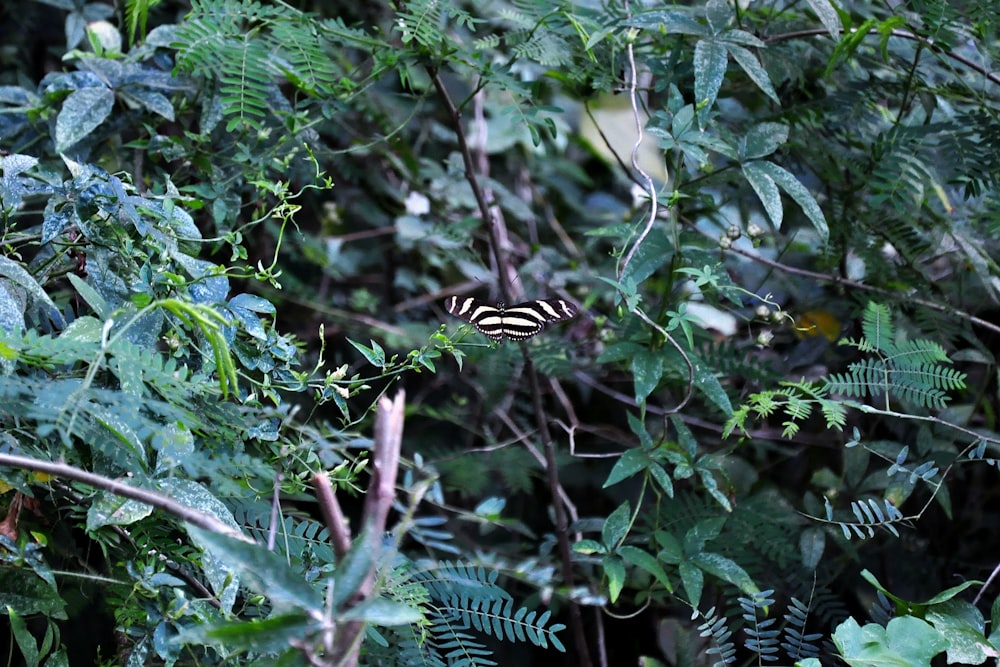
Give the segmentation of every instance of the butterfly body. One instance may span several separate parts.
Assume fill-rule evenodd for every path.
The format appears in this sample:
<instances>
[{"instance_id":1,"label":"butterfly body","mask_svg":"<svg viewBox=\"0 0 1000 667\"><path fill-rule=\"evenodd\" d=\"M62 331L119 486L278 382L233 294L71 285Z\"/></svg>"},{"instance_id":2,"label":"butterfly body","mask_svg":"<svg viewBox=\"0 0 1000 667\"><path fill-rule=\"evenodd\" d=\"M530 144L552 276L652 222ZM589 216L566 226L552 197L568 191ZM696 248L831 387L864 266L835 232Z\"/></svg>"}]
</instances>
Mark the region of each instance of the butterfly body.
<instances>
[{"instance_id":1,"label":"butterfly body","mask_svg":"<svg viewBox=\"0 0 1000 667\"><path fill-rule=\"evenodd\" d=\"M575 305L562 299L533 300L508 307L501 301L494 307L476 298L452 296L445 300L445 306L449 313L473 325L479 332L493 340L501 343L506 339L518 341L527 339L541 332L548 324L570 319L579 312Z\"/></svg>"}]
</instances>

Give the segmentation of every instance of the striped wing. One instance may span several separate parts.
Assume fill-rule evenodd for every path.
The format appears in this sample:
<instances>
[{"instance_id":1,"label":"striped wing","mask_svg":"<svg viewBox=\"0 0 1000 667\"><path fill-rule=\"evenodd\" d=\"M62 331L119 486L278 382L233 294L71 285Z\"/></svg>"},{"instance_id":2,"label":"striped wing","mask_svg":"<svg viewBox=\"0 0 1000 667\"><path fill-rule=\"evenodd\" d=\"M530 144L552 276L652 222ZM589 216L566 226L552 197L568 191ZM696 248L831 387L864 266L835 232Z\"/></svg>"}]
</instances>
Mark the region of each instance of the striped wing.
<instances>
[{"instance_id":1,"label":"striped wing","mask_svg":"<svg viewBox=\"0 0 1000 667\"><path fill-rule=\"evenodd\" d=\"M573 304L561 299L538 300L526 302L507 307L501 301L494 307L474 298L451 296L444 303L449 313L472 324L480 333L498 342L508 339L517 341L527 339L541 332L547 324L570 319L576 315L579 310Z\"/></svg>"}]
</instances>

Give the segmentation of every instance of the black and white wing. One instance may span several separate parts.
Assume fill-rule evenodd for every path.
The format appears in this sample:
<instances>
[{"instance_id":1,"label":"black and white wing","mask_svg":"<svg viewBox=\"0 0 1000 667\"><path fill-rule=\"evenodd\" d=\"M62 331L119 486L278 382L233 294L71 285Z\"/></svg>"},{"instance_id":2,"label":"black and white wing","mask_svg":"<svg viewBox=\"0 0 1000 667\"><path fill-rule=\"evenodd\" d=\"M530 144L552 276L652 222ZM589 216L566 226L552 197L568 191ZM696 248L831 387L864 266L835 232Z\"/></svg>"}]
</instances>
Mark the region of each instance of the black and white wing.
<instances>
[{"instance_id":1,"label":"black and white wing","mask_svg":"<svg viewBox=\"0 0 1000 667\"><path fill-rule=\"evenodd\" d=\"M576 315L579 309L573 304L561 299L536 300L522 303L507 307L500 301L495 308L475 298L451 296L445 302L445 306L449 313L472 324L480 333L498 342L508 339L517 341L527 339L541 332L545 326L551 323L570 319Z\"/></svg>"}]
</instances>

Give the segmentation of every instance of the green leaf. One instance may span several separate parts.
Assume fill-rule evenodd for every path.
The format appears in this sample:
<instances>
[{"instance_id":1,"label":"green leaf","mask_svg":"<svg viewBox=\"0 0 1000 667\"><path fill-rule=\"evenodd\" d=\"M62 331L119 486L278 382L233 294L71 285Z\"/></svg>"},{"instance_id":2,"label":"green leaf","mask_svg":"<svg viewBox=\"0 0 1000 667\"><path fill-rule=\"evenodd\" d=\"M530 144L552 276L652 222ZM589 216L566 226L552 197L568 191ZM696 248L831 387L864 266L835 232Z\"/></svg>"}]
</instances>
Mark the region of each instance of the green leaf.
<instances>
[{"instance_id":1,"label":"green leaf","mask_svg":"<svg viewBox=\"0 0 1000 667\"><path fill-rule=\"evenodd\" d=\"M717 538L725 524L727 518L721 517L710 517L700 520L685 533L684 544L684 549L685 553L691 554L699 552L703 550L707 542Z\"/></svg>"},{"instance_id":2,"label":"green leaf","mask_svg":"<svg viewBox=\"0 0 1000 667\"><path fill-rule=\"evenodd\" d=\"M295 570L278 554L267 551L264 547L232 537L211 532L186 523L186 529L196 543L237 573L250 589L267 597L277 610L303 610L319 618L324 612L322 596Z\"/></svg>"},{"instance_id":3,"label":"green leaf","mask_svg":"<svg viewBox=\"0 0 1000 667\"><path fill-rule=\"evenodd\" d=\"M780 106L781 102L771 82L768 74L756 55L748 49L734 44L728 44L727 48L730 54L736 62L763 93ZM729 38L730 34L722 35L723 39Z\"/></svg>"},{"instance_id":4,"label":"green leaf","mask_svg":"<svg viewBox=\"0 0 1000 667\"><path fill-rule=\"evenodd\" d=\"M707 126L709 116L724 78L728 61L728 53L726 47L720 43L713 40L703 39L696 44L694 57L695 93L695 101L698 111L699 123L703 128Z\"/></svg>"},{"instance_id":5,"label":"green leaf","mask_svg":"<svg viewBox=\"0 0 1000 667\"><path fill-rule=\"evenodd\" d=\"M339 617L342 621L361 621L381 626L395 626L415 624L423 620L423 615L417 607L400 602L383 598L374 598L363 602L353 607Z\"/></svg>"},{"instance_id":6,"label":"green leaf","mask_svg":"<svg viewBox=\"0 0 1000 667\"><path fill-rule=\"evenodd\" d=\"M718 34L724 31L729 24L734 20L735 14L731 5L725 0L709 0L705 5L705 15L708 22L709 26L713 33Z\"/></svg>"},{"instance_id":7,"label":"green leaf","mask_svg":"<svg viewBox=\"0 0 1000 667\"><path fill-rule=\"evenodd\" d=\"M629 545L623 545L618 549L617 553L626 561L642 569L656 578L666 590L673 593L673 588L671 583L665 572L657 559L651 554L637 547Z\"/></svg>"},{"instance_id":8,"label":"green leaf","mask_svg":"<svg viewBox=\"0 0 1000 667\"><path fill-rule=\"evenodd\" d=\"M704 574L702 570L687 560L679 562L679 572L684 590L691 605L695 607L699 606L704 584Z\"/></svg>"},{"instance_id":9,"label":"green leaf","mask_svg":"<svg viewBox=\"0 0 1000 667\"><path fill-rule=\"evenodd\" d=\"M643 403L658 385L662 377L663 371L663 356L661 351L644 349L633 356L631 367L634 381L635 399L638 403Z\"/></svg>"},{"instance_id":10,"label":"green leaf","mask_svg":"<svg viewBox=\"0 0 1000 667\"><path fill-rule=\"evenodd\" d=\"M66 98L56 120L55 135L55 149L57 153L62 153L84 138L105 121L110 114L114 103L114 93L107 86L94 86L77 89Z\"/></svg>"},{"instance_id":11,"label":"green leaf","mask_svg":"<svg viewBox=\"0 0 1000 667\"><path fill-rule=\"evenodd\" d=\"M843 27L839 16L836 9L829 0L807 0L810 7L817 15L831 37L835 42L839 40L841 31Z\"/></svg>"},{"instance_id":12,"label":"green leaf","mask_svg":"<svg viewBox=\"0 0 1000 667\"><path fill-rule=\"evenodd\" d=\"M50 310L50 316L62 326L66 326L64 320L55 304L34 277L18 263L0 254L0 275L9 279L14 283L25 289L32 298L46 305Z\"/></svg>"},{"instance_id":13,"label":"green leaf","mask_svg":"<svg viewBox=\"0 0 1000 667\"><path fill-rule=\"evenodd\" d=\"M829 230L827 222L823 213L812 194L797 180L795 176L782 167L773 163L764 161L750 163L758 174L764 174L771 183L775 183L783 189L802 209L824 243L829 237ZM775 227L780 227L780 212L779 217L775 223ZM769 216L772 213L768 209Z\"/></svg>"},{"instance_id":14,"label":"green leaf","mask_svg":"<svg viewBox=\"0 0 1000 667\"><path fill-rule=\"evenodd\" d=\"M366 526L362 532L355 540L351 548L337 564L335 572L336 585L332 597L332 604L336 610L353 598L369 575L374 566L375 556L378 550L378 543L370 528Z\"/></svg>"},{"instance_id":15,"label":"green leaf","mask_svg":"<svg viewBox=\"0 0 1000 667\"><path fill-rule=\"evenodd\" d=\"M949 640L925 621L911 616L902 616L891 619L885 628L871 622L862 628L852 617L845 621L834 631L833 640L843 660L854 667L868 667L873 664L890 667L931 667L931 659L949 647Z\"/></svg>"},{"instance_id":16,"label":"green leaf","mask_svg":"<svg viewBox=\"0 0 1000 667\"><path fill-rule=\"evenodd\" d=\"M776 229L780 229L783 219L783 206L781 201L780 192L771 175L762 166L764 161L753 161L742 164L742 172L761 201L768 215Z\"/></svg>"},{"instance_id":17,"label":"green leaf","mask_svg":"<svg viewBox=\"0 0 1000 667\"><path fill-rule=\"evenodd\" d=\"M767 122L754 125L740 141L739 158L741 162L759 159L770 155L787 142L789 134L789 127L782 123Z\"/></svg>"},{"instance_id":18,"label":"green leaf","mask_svg":"<svg viewBox=\"0 0 1000 667\"><path fill-rule=\"evenodd\" d=\"M808 571L812 571L818 566L825 548L826 532L821 528L816 527L812 528L808 528L801 533L799 540L799 548L803 565Z\"/></svg>"},{"instance_id":19,"label":"green leaf","mask_svg":"<svg viewBox=\"0 0 1000 667\"><path fill-rule=\"evenodd\" d=\"M368 362L372 365L381 368L385 366L386 362L385 352L381 346L376 342L372 340L372 347L367 347L355 341L348 338L348 342L363 355Z\"/></svg>"},{"instance_id":20,"label":"green leaf","mask_svg":"<svg viewBox=\"0 0 1000 667\"><path fill-rule=\"evenodd\" d=\"M646 429L641 417L629 411L627 418L630 429L637 437L643 449L650 449L653 445L652 438Z\"/></svg>"},{"instance_id":21,"label":"green leaf","mask_svg":"<svg viewBox=\"0 0 1000 667\"><path fill-rule=\"evenodd\" d=\"M923 618L950 641L947 651L947 661L949 665L959 664L978 665L985 663L988 659L1000 656L1000 652L996 647L989 644L984 637L985 619L977 608L965 600L953 599L946 602L932 606Z\"/></svg>"},{"instance_id":22,"label":"green leaf","mask_svg":"<svg viewBox=\"0 0 1000 667\"><path fill-rule=\"evenodd\" d=\"M628 26L641 28L669 34L675 34L701 36L709 36L708 30L689 15L678 11L652 11L644 13L640 13L624 23Z\"/></svg>"},{"instance_id":23,"label":"green leaf","mask_svg":"<svg viewBox=\"0 0 1000 667\"><path fill-rule=\"evenodd\" d=\"M748 573L734 561L718 554L709 552L701 552L691 556L690 561L704 571L736 586L746 593L751 595L759 592L759 589Z\"/></svg>"},{"instance_id":24,"label":"green leaf","mask_svg":"<svg viewBox=\"0 0 1000 667\"><path fill-rule=\"evenodd\" d=\"M68 273L66 277L84 300L94 311L98 318L105 319L109 316L110 310L106 300L90 285L80 277L73 273Z\"/></svg>"},{"instance_id":25,"label":"green leaf","mask_svg":"<svg viewBox=\"0 0 1000 667\"><path fill-rule=\"evenodd\" d=\"M24 570L4 567L0 569L0 606L13 609L22 616L41 614L56 619L63 620L67 618L65 611L65 603L56 590L54 584L50 584Z\"/></svg>"},{"instance_id":26,"label":"green leaf","mask_svg":"<svg viewBox=\"0 0 1000 667\"><path fill-rule=\"evenodd\" d=\"M683 559L684 555L682 542L673 534L662 530L657 530L655 533L657 543L660 548L657 558L669 564L679 564Z\"/></svg>"},{"instance_id":27,"label":"green leaf","mask_svg":"<svg viewBox=\"0 0 1000 667\"><path fill-rule=\"evenodd\" d=\"M650 464L650 460L645 451L639 448L633 448L623 453L615 464L604 483L602 488L607 488L624 480L647 468Z\"/></svg>"},{"instance_id":28,"label":"green leaf","mask_svg":"<svg viewBox=\"0 0 1000 667\"><path fill-rule=\"evenodd\" d=\"M604 573L608 580L609 595L609 599L612 604L616 602L624 586L626 572L624 566L622 559L612 553L604 556L602 561Z\"/></svg>"},{"instance_id":29,"label":"green leaf","mask_svg":"<svg viewBox=\"0 0 1000 667\"><path fill-rule=\"evenodd\" d=\"M727 418L733 414L733 408L729 397L714 371L697 355L692 352L688 352L689 359L694 367L693 372L693 378L694 386L706 396Z\"/></svg>"},{"instance_id":30,"label":"green leaf","mask_svg":"<svg viewBox=\"0 0 1000 667\"><path fill-rule=\"evenodd\" d=\"M159 490L185 505L204 514L212 516L235 531L239 531L239 526L229 508L202 484L189 480L172 477L158 481ZM203 564L205 575L219 599L224 609L228 611L232 609L239 586L239 580L234 569L222 558L217 558L215 552L206 554Z\"/></svg>"},{"instance_id":31,"label":"green leaf","mask_svg":"<svg viewBox=\"0 0 1000 667\"><path fill-rule=\"evenodd\" d=\"M572 549L574 552L588 555L598 553L602 554L607 552L606 547L601 543L595 540L589 539L583 539L573 544Z\"/></svg>"},{"instance_id":32,"label":"green leaf","mask_svg":"<svg viewBox=\"0 0 1000 667\"><path fill-rule=\"evenodd\" d=\"M674 253L673 243L664 229L654 228L647 236L632 258L622 278L622 282L631 282L631 284L640 284L662 267L672 261Z\"/></svg>"},{"instance_id":33,"label":"green leaf","mask_svg":"<svg viewBox=\"0 0 1000 667\"><path fill-rule=\"evenodd\" d=\"M103 324L101 321L93 317L84 315L76 319L72 322L61 332L59 337L64 340L85 343L99 344L102 338ZM95 346L95 353L97 349Z\"/></svg>"},{"instance_id":34,"label":"green leaf","mask_svg":"<svg viewBox=\"0 0 1000 667\"><path fill-rule=\"evenodd\" d=\"M10 625L11 631L22 654L26 667L38 667L39 661L39 651L34 637L28 629L24 620L9 604L6 608L6 612L10 620Z\"/></svg>"},{"instance_id":35,"label":"green leaf","mask_svg":"<svg viewBox=\"0 0 1000 667\"><path fill-rule=\"evenodd\" d=\"M287 647L290 640L301 639L314 630L319 623L303 613L290 614L273 614L265 619L256 619L250 622L244 621L188 626L177 635L176 641L181 644L216 646L230 651L247 650L275 652Z\"/></svg>"},{"instance_id":36,"label":"green leaf","mask_svg":"<svg viewBox=\"0 0 1000 667\"><path fill-rule=\"evenodd\" d=\"M137 522L151 515L154 507L139 501L125 498L110 492L100 492L97 498L93 501L88 509L86 528L89 532L95 531L104 526L109 525L127 526Z\"/></svg>"},{"instance_id":37,"label":"green leaf","mask_svg":"<svg viewBox=\"0 0 1000 667\"><path fill-rule=\"evenodd\" d=\"M602 528L602 543L610 550L615 549L624 538L627 533L630 523L630 505L626 499L606 520Z\"/></svg>"}]
</instances>

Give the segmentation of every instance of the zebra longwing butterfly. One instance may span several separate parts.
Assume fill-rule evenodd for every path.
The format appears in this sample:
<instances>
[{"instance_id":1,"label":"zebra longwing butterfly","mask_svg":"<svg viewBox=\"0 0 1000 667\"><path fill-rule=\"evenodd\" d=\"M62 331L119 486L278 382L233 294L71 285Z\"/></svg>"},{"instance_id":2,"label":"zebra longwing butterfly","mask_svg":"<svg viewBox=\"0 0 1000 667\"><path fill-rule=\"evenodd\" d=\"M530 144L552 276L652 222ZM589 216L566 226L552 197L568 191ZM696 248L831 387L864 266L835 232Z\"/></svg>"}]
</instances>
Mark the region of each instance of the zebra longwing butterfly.
<instances>
[{"instance_id":1,"label":"zebra longwing butterfly","mask_svg":"<svg viewBox=\"0 0 1000 667\"><path fill-rule=\"evenodd\" d=\"M494 307L474 298L451 296L445 302L445 307L449 313L472 324L480 333L498 342L502 342L506 339L518 341L527 339L541 332L547 324L570 319L578 313L577 307L570 302L560 299L537 300L521 303L508 307L501 301Z\"/></svg>"}]
</instances>

